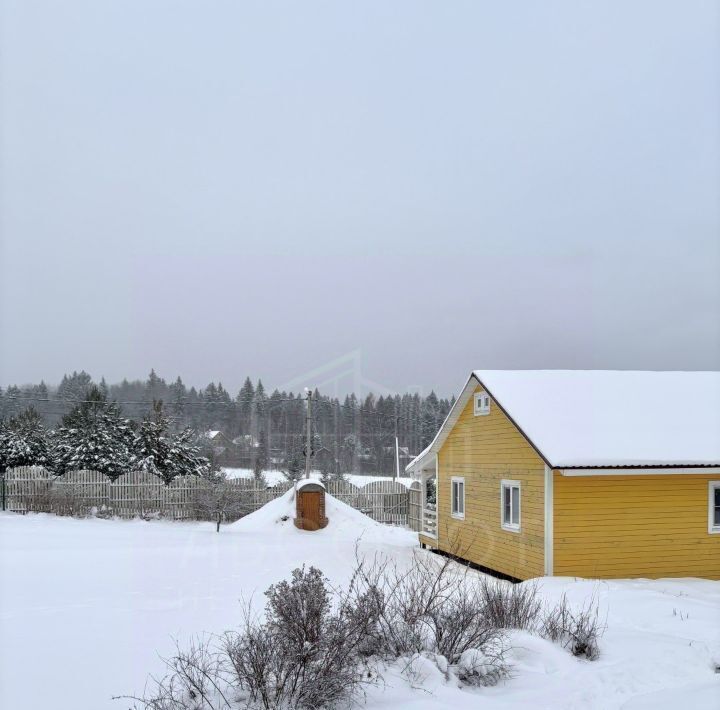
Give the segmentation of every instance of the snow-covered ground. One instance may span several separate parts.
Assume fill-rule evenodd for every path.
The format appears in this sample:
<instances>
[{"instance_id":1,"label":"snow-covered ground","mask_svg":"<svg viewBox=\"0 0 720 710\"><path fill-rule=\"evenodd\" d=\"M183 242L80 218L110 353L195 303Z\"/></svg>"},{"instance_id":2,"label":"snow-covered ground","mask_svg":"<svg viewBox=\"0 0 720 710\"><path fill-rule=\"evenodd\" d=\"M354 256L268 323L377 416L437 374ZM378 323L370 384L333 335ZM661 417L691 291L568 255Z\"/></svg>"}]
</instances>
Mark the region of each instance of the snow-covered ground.
<instances>
[{"instance_id":1,"label":"snow-covered ground","mask_svg":"<svg viewBox=\"0 0 720 710\"><path fill-rule=\"evenodd\" d=\"M372 475L346 474L345 477L348 482L360 487L374 481L391 481L393 477L380 475ZM253 475L253 470L244 468L232 468L226 467L222 469L226 474L228 478L251 478ZM279 483L283 483L287 481L286 477L281 471L273 470L269 470L264 472L265 479L269 485L275 485ZM397 478L398 482L408 487L413 482L411 477L402 476ZM317 471L311 471L311 477L315 479L321 479L321 472Z\"/></svg>"},{"instance_id":2,"label":"snow-covered ground","mask_svg":"<svg viewBox=\"0 0 720 710\"><path fill-rule=\"evenodd\" d=\"M110 696L142 692L147 674L164 670L158 656L172 653L175 638L182 642L195 633L224 631L239 622L240 596L264 604L263 590L301 564L316 564L336 583L345 583L352 568L357 538L361 554L387 553L402 563L417 549L415 535L402 529L382 526L331 498L326 505L330 524L324 531L304 532L280 518L293 512L288 494L216 534L212 524L57 518L53 516L0 514L0 708L38 710L125 710L131 703ZM415 710L489 708L577 708L583 710L667 710L678 708L720 708L720 676L714 669L720 662L720 581L678 580L598 582L566 579L542 579L542 595L556 601L564 592L579 605L594 595L609 626L601 642L601 658L594 662L578 660L556 645L525 633L513 633L512 678L493 688L461 689L450 683L430 664L410 682L396 670L387 670L383 685L368 689L367 709L411 708Z\"/></svg>"}]
</instances>

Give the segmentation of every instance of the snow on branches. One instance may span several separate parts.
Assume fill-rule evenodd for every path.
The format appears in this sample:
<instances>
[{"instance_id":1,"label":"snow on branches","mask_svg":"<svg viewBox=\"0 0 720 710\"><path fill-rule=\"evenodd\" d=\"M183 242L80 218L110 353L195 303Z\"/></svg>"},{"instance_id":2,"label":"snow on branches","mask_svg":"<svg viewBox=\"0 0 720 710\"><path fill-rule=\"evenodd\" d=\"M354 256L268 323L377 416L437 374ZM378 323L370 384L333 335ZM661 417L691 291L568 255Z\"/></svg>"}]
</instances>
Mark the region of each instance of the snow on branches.
<instances>
[{"instance_id":1,"label":"snow on branches","mask_svg":"<svg viewBox=\"0 0 720 710\"><path fill-rule=\"evenodd\" d=\"M169 484L175 477L186 475L211 476L213 468L207 458L201 455L196 433L190 428L178 433L171 431L170 422L164 414L161 402L154 402L152 412L138 425L123 416L116 402L108 402L106 392L93 386L79 403L63 418L59 427L54 431L46 432L40 415L32 407L4 422L0 421L0 470L22 466L41 465L58 476L76 470L93 470L103 473L113 481L126 472L140 470L150 472Z\"/></svg>"},{"instance_id":2,"label":"snow on branches","mask_svg":"<svg viewBox=\"0 0 720 710\"><path fill-rule=\"evenodd\" d=\"M12 418L6 423L0 423L0 472L12 467L37 465L47 467L50 463L50 457L47 436L42 419L36 410L31 407Z\"/></svg>"},{"instance_id":3,"label":"snow on branches","mask_svg":"<svg viewBox=\"0 0 720 710\"><path fill-rule=\"evenodd\" d=\"M162 401L153 403L153 410L150 416L145 418L139 427L135 436L134 449L134 469L150 472L159 477L168 485L176 476L189 475L203 476L211 470L208 460L200 455L199 447L194 444L195 434L190 428L178 434L172 434L169 430L169 421L163 412Z\"/></svg>"}]
</instances>

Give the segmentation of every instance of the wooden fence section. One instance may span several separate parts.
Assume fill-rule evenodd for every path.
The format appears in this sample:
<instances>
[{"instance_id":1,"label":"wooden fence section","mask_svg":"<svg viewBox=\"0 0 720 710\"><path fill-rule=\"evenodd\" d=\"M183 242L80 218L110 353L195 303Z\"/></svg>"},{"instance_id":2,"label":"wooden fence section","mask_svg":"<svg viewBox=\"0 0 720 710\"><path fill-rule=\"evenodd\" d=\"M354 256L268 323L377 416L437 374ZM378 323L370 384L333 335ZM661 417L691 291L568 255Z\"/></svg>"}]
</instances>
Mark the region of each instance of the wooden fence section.
<instances>
[{"instance_id":1,"label":"wooden fence section","mask_svg":"<svg viewBox=\"0 0 720 710\"><path fill-rule=\"evenodd\" d=\"M422 493L420 481L413 481L410 487L408 495L408 527L417 532L420 532L422 527Z\"/></svg>"},{"instance_id":2,"label":"wooden fence section","mask_svg":"<svg viewBox=\"0 0 720 710\"><path fill-rule=\"evenodd\" d=\"M327 492L342 501L366 514L378 522L403 525L407 524L408 514L408 489L404 485L390 480L374 481L360 487L348 482L331 480L326 485Z\"/></svg>"},{"instance_id":3,"label":"wooden fence section","mask_svg":"<svg viewBox=\"0 0 720 710\"><path fill-rule=\"evenodd\" d=\"M178 477L167 486L157 476L144 472L133 472L124 475L112 482L103 474L93 471L72 471L61 477L51 477L42 467L23 467L8 470L5 474L5 508L17 512L55 512L68 515L85 514L94 510L121 517L160 516L177 520L197 519L198 515L193 495L205 483L196 476ZM401 525L419 525L419 502L414 503L414 490L392 480L382 480L359 486L343 481L329 481L326 486L328 493L381 523ZM293 484L285 483L268 488L261 486L252 478L229 479L224 484L235 490L246 511L254 511L289 490Z\"/></svg>"},{"instance_id":4,"label":"wooden fence section","mask_svg":"<svg viewBox=\"0 0 720 710\"><path fill-rule=\"evenodd\" d=\"M5 474L4 501L6 509L16 512L24 512L28 511L47 512L49 508L49 493L52 481L45 469L41 467L29 466L7 470Z\"/></svg>"}]
</instances>

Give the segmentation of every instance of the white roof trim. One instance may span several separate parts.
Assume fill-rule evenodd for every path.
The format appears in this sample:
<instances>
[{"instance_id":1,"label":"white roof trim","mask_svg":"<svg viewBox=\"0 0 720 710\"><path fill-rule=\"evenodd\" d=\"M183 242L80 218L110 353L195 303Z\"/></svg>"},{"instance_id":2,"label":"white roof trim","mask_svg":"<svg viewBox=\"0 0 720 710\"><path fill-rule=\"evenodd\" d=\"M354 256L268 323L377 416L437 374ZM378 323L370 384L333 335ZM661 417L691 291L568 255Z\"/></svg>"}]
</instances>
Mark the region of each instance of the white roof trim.
<instances>
[{"instance_id":1,"label":"white roof trim","mask_svg":"<svg viewBox=\"0 0 720 710\"><path fill-rule=\"evenodd\" d=\"M681 467L670 466L656 467L639 467L583 468L574 468L558 469L563 477L619 476L646 475L715 475L720 474L720 467L705 466L701 465L696 467L689 466Z\"/></svg>"},{"instance_id":2,"label":"white roof trim","mask_svg":"<svg viewBox=\"0 0 720 710\"><path fill-rule=\"evenodd\" d=\"M463 410L478 385L478 381L473 372L468 379L461 393L429 446L419 454L406 466L405 471L412 475L418 475L423 469L436 467L435 457Z\"/></svg>"}]
</instances>

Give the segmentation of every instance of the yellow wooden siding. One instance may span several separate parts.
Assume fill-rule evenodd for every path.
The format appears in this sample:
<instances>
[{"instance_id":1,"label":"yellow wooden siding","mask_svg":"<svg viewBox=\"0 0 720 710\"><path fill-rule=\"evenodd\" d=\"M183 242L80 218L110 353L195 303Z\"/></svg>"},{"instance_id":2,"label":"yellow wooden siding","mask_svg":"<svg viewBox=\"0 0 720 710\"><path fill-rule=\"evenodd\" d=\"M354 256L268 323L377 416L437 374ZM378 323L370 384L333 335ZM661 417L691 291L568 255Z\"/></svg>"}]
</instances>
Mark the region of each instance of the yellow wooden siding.
<instances>
[{"instance_id":1,"label":"yellow wooden siding","mask_svg":"<svg viewBox=\"0 0 720 710\"><path fill-rule=\"evenodd\" d=\"M421 535L422 542L496 571L521 579L542 575L544 570L544 462L494 401L487 416L475 416L472 396L439 452L438 491L438 540ZM519 480L521 484L521 531L517 533L501 529L500 482L504 479ZM454 475L465 478L465 519L452 519L450 507L451 479Z\"/></svg>"},{"instance_id":2,"label":"yellow wooden siding","mask_svg":"<svg viewBox=\"0 0 720 710\"><path fill-rule=\"evenodd\" d=\"M720 579L720 534L708 534L708 481L720 479L718 475L616 475L592 477L565 477L556 472L554 476L554 574L602 578L625 577L676 577L695 576Z\"/></svg>"}]
</instances>

